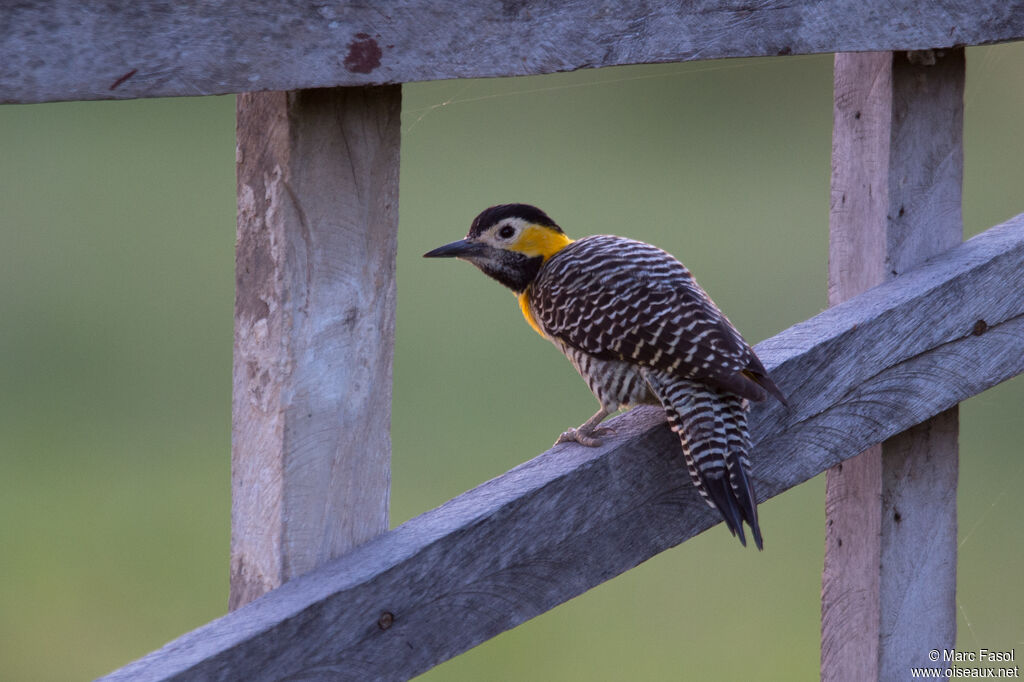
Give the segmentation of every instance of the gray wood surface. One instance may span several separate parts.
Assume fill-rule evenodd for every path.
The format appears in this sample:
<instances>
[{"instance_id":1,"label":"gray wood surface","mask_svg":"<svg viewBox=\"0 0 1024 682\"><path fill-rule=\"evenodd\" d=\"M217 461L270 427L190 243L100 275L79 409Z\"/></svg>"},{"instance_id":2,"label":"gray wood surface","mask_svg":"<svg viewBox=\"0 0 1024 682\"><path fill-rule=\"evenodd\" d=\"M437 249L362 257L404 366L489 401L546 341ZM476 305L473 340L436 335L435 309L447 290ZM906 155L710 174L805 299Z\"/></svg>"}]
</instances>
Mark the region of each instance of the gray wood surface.
<instances>
[{"instance_id":1,"label":"gray wood surface","mask_svg":"<svg viewBox=\"0 0 1024 682\"><path fill-rule=\"evenodd\" d=\"M928 666L930 649L953 649L957 637L956 575L958 546L957 495L959 468L958 407L954 407L882 443L882 486L877 499L881 507L881 567L879 585L879 679L905 679L910 666ZM961 205L965 68L964 49L895 54L893 65L893 127L890 155L886 263L888 276L895 277L963 240Z\"/></svg>"},{"instance_id":2,"label":"gray wood surface","mask_svg":"<svg viewBox=\"0 0 1024 682\"><path fill-rule=\"evenodd\" d=\"M829 470L826 479L826 546L823 576L821 676L824 680L905 679L911 666L928 666L927 652L955 646L957 537L956 498L958 467L956 407ZM916 53L836 54L830 234L829 303L837 304L899 274L962 241L961 205L964 56L962 49Z\"/></svg>"},{"instance_id":3,"label":"gray wood surface","mask_svg":"<svg viewBox=\"0 0 1024 682\"><path fill-rule=\"evenodd\" d=\"M433 0L382 0L366 3L322 3L309 0L224 2L209 0L177 3L142 0L133 3L72 0L33 0L0 6L0 103L195 95L393 83L453 78L527 75L613 65L846 51L903 50L980 44L1024 38L1024 0L939 0L923 4L918 0L769 0L742 2L719 0L611 2L607 0L438 2Z\"/></svg>"},{"instance_id":4,"label":"gray wood surface","mask_svg":"<svg viewBox=\"0 0 1024 682\"><path fill-rule=\"evenodd\" d=\"M231 607L236 607L388 529L391 381L395 304L395 265L398 206L400 86L346 88L242 95L238 100L238 209L232 445L232 488Z\"/></svg>"},{"instance_id":5,"label":"gray wood surface","mask_svg":"<svg viewBox=\"0 0 1024 682\"><path fill-rule=\"evenodd\" d=\"M610 578L720 522L689 483L678 446L658 409L641 407L614 420L615 432L600 449L563 444L400 526L110 675L107 680L336 680L403 679L423 671ZM762 501L1024 370L1024 215L1020 216L940 255L927 264L759 343L757 351L791 401L791 410L767 401L752 412L753 472Z\"/></svg>"}]
</instances>

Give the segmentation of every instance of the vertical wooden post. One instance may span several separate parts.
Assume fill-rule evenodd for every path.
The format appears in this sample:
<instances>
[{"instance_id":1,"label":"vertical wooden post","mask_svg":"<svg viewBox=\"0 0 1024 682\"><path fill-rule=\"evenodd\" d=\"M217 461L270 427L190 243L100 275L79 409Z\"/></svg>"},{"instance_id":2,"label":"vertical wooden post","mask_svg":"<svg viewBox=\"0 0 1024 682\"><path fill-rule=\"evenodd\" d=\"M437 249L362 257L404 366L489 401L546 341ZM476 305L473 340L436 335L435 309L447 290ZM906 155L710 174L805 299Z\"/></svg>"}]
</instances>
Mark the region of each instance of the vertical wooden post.
<instances>
[{"instance_id":1,"label":"vertical wooden post","mask_svg":"<svg viewBox=\"0 0 1024 682\"><path fill-rule=\"evenodd\" d=\"M237 171L238 215L233 386L231 608L237 607L388 529L391 379L394 324L401 86L241 94L237 106Z\"/></svg>"},{"instance_id":2,"label":"vertical wooden post","mask_svg":"<svg viewBox=\"0 0 1024 682\"><path fill-rule=\"evenodd\" d=\"M826 472L826 551L823 577L821 678L825 680L906 679L910 666L929 666L928 651L954 647L956 618L955 593L956 560L957 408L953 408ZM834 124L830 212L829 302L834 305L901 273L962 240L961 200L964 55L962 48L938 52L837 54L835 59Z\"/></svg>"}]
</instances>

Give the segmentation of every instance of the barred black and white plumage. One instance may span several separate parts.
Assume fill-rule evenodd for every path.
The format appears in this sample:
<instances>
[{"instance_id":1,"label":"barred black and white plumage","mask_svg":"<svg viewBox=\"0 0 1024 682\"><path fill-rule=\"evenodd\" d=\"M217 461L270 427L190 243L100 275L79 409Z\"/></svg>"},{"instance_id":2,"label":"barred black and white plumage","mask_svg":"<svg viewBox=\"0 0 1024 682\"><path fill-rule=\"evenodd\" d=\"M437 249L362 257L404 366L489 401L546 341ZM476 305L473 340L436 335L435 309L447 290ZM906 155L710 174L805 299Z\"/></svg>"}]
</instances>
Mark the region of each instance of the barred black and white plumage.
<instances>
[{"instance_id":1,"label":"barred black and white plumage","mask_svg":"<svg viewBox=\"0 0 1024 682\"><path fill-rule=\"evenodd\" d=\"M785 400L748 344L677 259L651 244L605 234L571 241L543 211L527 205L513 204L488 208L474 222L466 239L430 252L427 256L455 256L469 261L516 292L528 322L567 356L600 402L601 410L577 429L571 429L559 438L596 446L599 421L615 410L640 404L662 404L671 429L679 435L688 472L695 487L722 516L728 528L746 545L743 522L750 527L757 548L763 547L749 462L748 401L763 401L769 392L785 404Z\"/></svg>"}]
</instances>

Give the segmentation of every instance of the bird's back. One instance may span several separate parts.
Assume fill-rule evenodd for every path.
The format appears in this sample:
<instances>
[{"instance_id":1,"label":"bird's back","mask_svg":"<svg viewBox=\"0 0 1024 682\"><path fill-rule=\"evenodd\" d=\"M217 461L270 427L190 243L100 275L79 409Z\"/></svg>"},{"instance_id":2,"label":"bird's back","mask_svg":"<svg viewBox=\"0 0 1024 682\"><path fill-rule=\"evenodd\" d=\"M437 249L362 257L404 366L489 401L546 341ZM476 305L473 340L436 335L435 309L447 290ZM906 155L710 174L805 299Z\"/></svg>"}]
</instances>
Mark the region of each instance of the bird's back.
<instances>
[{"instance_id":1,"label":"bird's back","mask_svg":"<svg viewBox=\"0 0 1024 682\"><path fill-rule=\"evenodd\" d=\"M766 396L761 386L744 372L764 375L764 369L743 339L678 259L651 244L615 236L597 235L575 241L547 260L528 292L535 320L547 336L601 359L623 361L660 370L679 377L699 381L753 400L761 400Z\"/></svg>"}]
</instances>

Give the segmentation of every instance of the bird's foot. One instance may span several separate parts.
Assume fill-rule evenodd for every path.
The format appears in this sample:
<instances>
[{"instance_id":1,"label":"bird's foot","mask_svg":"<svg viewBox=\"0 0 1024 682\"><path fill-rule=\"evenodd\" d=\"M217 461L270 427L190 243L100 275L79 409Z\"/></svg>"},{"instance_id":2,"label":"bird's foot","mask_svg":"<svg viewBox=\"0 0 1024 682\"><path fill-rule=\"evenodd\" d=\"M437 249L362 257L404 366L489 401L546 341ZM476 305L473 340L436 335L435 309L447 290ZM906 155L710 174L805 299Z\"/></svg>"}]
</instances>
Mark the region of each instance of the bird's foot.
<instances>
[{"instance_id":1,"label":"bird's foot","mask_svg":"<svg viewBox=\"0 0 1024 682\"><path fill-rule=\"evenodd\" d=\"M613 433L612 429L606 427L587 429L581 428L571 428L561 434L556 441L554 445L570 442L575 442L587 447L599 447L603 441L596 436L605 436Z\"/></svg>"}]
</instances>

